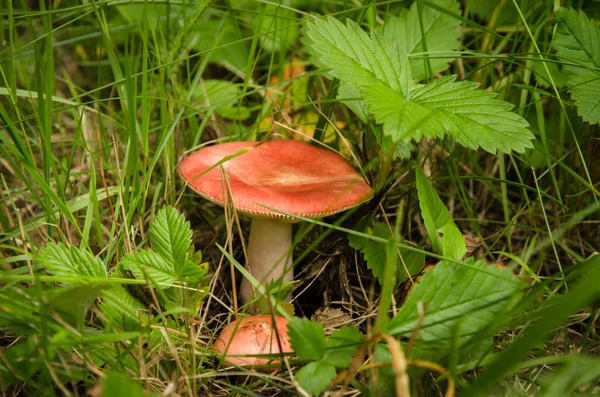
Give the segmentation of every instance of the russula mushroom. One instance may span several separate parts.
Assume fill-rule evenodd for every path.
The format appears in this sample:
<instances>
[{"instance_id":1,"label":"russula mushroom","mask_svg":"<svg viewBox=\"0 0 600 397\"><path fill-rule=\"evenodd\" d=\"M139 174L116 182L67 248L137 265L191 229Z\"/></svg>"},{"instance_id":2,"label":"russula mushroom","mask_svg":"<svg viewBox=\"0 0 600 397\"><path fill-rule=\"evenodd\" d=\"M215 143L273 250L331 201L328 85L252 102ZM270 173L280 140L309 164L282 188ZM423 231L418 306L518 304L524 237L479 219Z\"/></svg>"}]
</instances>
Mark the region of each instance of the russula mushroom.
<instances>
[{"instance_id":1,"label":"russula mushroom","mask_svg":"<svg viewBox=\"0 0 600 397\"><path fill-rule=\"evenodd\" d=\"M227 187L222 177L227 176L232 202L237 211L252 217L248 248L249 271L263 285L272 280L293 281L292 262L292 224L296 219L271 209L308 218L320 218L349 209L371 198L374 193L365 181L343 157L331 151L293 140L273 140L262 143L252 142L235 142L219 144L201 149L183 160L179 167L180 173L192 189L205 198L222 206L227 203ZM243 301L249 301L253 294L252 284L245 277L239 290ZM247 152L222 163L223 172L215 165L227 157L235 155L246 148Z\"/></svg>"},{"instance_id":2,"label":"russula mushroom","mask_svg":"<svg viewBox=\"0 0 600 397\"><path fill-rule=\"evenodd\" d=\"M288 322L286 318L280 316L262 315L256 315L243 318L224 327L221 333L214 343L213 348L218 354L224 354L224 360L232 365L249 365L254 366L277 362L268 357L261 357L261 355L288 353L292 353L293 351L288 334ZM272 325L275 320L275 326Z\"/></svg>"}]
</instances>

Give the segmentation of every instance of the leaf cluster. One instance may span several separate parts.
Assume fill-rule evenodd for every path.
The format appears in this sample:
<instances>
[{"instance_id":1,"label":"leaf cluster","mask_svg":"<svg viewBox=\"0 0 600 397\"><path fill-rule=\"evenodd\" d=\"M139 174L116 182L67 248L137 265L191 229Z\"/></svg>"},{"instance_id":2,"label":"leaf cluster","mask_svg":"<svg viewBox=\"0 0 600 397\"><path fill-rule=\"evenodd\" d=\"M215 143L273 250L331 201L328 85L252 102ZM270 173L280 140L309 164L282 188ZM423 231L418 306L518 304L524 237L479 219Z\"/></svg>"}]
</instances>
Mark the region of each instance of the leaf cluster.
<instances>
[{"instance_id":1,"label":"leaf cluster","mask_svg":"<svg viewBox=\"0 0 600 397\"><path fill-rule=\"evenodd\" d=\"M553 44L559 59L569 63L566 69L570 75L568 82L569 90L577 106L579 115L590 124L596 124L600 122L600 27L582 11L569 8L561 8L556 12L557 26L556 34Z\"/></svg>"},{"instance_id":2,"label":"leaf cluster","mask_svg":"<svg viewBox=\"0 0 600 397\"><path fill-rule=\"evenodd\" d=\"M99 256L94 256L85 246L69 247L62 243L49 243L38 252L35 258L38 263L36 277L46 277L56 284L37 284L33 290L9 284L0 288L0 324L4 330L25 337L4 352L7 366L0 366L0 376L4 385L11 385L17 378L45 372L45 362L63 356L74 346L90 346L87 352L96 366L104 365L117 371L125 366L133 368L138 363L129 353L129 348L136 348L137 342L151 342L156 346L174 342L172 338L167 342L161 332L151 329L157 318L139 299L140 289L133 296L132 291L121 284L149 284L163 305L173 314L182 312L196 313L204 295L207 264L202 262L201 252L194 252L189 223L172 207L163 207L158 213L149 231L152 250L144 250L126 255L112 272ZM178 320L165 312L164 324L175 330L185 332ZM109 376L103 387L109 390L126 383L124 379ZM140 280L118 279L119 269L127 269ZM60 376L85 379L90 375L86 370L77 375L70 371ZM135 384L128 384L129 389L141 396L141 389ZM90 309L100 318L102 326L89 317ZM120 350L117 344L122 341L131 341L124 350ZM39 349L46 352L39 357ZM153 301L150 295L144 301Z\"/></svg>"},{"instance_id":3,"label":"leaf cluster","mask_svg":"<svg viewBox=\"0 0 600 397\"><path fill-rule=\"evenodd\" d=\"M303 318L293 318L288 325L290 338L294 351L301 360L312 361L296 373L296 378L306 392L314 396L319 395L325 391L336 375L336 369L344 369L349 366L362 341L363 336L357 327L341 327L326 338L323 327L316 322Z\"/></svg>"},{"instance_id":4,"label":"leaf cluster","mask_svg":"<svg viewBox=\"0 0 600 397\"><path fill-rule=\"evenodd\" d=\"M314 51L319 54L319 61L328 69L328 73L342 81L355 87L361 92L362 99L377 122L383 125L385 133L389 134L394 141L406 143L424 138L440 138L448 134L461 144L472 149L481 148L492 153L516 151L521 152L532 147L531 140L534 136L527 130L528 122L510 110L513 106L506 102L495 99L495 94L475 89L478 84L465 81L455 82L455 76L446 76L422 85L414 81L407 51L404 46L396 42L391 43L375 30L368 36L357 23L349 20L345 25L331 17L308 24L308 35L312 41L311 45Z\"/></svg>"}]
</instances>

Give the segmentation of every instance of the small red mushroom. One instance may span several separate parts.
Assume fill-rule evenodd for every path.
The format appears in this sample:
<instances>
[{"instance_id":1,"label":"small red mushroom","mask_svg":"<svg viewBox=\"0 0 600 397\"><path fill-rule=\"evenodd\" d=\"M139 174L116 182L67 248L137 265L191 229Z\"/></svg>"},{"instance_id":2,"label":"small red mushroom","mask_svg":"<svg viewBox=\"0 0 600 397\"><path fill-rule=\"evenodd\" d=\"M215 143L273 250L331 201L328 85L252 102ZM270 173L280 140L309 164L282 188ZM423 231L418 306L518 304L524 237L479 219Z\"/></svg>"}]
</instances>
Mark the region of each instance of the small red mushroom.
<instances>
[{"instance_id":1,"label":"small red mushroom","mask_svg":"<svg viewBox=\"0 0 600 397\"><path fill-rule=\"evenodd\" d=\"M193 190L203 197L222 206L227 202L226 190L222 175L227 175L233 206L240 212L253 218L248 246L248 259L250 272L263 286L272 280L293 281L292 262L292 224L298 220L280 212L310 218L319 218L347 210L373 197L373 190L345 158L331 151L295 140L273 140L262 143L252 142L230 142L203 148L183 160L179 167L179 172ZM244 278L240 290L243 301L249 301L253 295L253 289L248 279ZM223 171L215 165L226 158L240 152L244 153L221 164Z\"/></svg>"},{"instance_id":2,"label":"small red mushroom","mask_svg":"<svg viewBox=\"0 0 600 397\"><path fill-rule=\"evenodd\" d=\"M224 355L224 360L232 365L248 365L253 366L258 365L275 364L279 361L260 356L262 355L286 353L294 353L288 336L287 319L281 316L257 315L243 318L224 327L220 335L214 343L213 347L216 352ZM273 318L275 322L275 327L273 327Z\"/></svg>"}]
</instances>

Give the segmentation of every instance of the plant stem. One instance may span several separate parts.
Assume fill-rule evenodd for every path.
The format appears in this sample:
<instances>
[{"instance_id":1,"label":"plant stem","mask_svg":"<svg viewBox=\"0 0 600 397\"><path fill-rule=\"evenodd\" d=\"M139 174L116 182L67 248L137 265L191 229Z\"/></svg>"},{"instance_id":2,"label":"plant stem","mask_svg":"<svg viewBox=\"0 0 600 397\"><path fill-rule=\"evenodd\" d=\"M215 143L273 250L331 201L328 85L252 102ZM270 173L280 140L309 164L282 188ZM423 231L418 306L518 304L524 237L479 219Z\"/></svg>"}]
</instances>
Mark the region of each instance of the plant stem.
<instances>
[{"instance_id":1,"label":"plant stem","mask_svg":"<svg viewBox=\"0 0 600 397\"><path fill-rule=\"evenodd\" d=\"M283 282L288 282L293 280L292 260L292 223L287 223L273 220L254 218L252 222L248 246L248 259L250 272L254 278L264 286L266 284L272 280L280 280ZM240 295L244 301L248 301L253 297L254 293L250 281L244 278L241 284L240 291Z\"/></svg>"}]
</instances>

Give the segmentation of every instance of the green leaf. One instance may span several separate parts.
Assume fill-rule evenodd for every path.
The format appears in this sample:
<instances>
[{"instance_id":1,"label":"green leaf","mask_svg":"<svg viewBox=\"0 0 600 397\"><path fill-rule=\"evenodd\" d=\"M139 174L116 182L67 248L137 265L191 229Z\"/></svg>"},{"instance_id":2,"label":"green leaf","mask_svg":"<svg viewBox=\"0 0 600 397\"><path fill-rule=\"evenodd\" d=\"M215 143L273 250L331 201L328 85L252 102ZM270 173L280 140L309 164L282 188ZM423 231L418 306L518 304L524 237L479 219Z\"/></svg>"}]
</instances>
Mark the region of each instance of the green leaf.
<instances>
[{"instance_id":1,"label":"green leaf","mask_svg":"<svg viewBox=\"0 0 600 397\"><path fill-rule=\"evenodd\" d=\"M240 70L244 70L248 61L249 51L247 42L243 42L243 37L241 33L236 27L230 16L218 19L203 20L194 27L194 32L198 33L198 40L193 47L200 52L207 51L219 46L219 48L211 52L210 61L214 62L229 69Z\"/></svg>"},{"instance_id":2,"label":"green leaf","mask_svg":"<svg viewBox=\"0 0 600 397\"><path fill-rule=\"evenodd\" d=\"M202 264L202 262L203 256L201 251L195 251L195 249L193 245L189 246L187 256L188 254L188 260L193 264L197 266Z\"/></svg>"},{"instance_id":3,"label":"green leaf","mask_svg":"<svg viewBox=\"0 0 600 397\"><path fill-rule=\"evenodd\" d=\"M294 11L274 5L265 5L265 12L258 30L260 41L264 49L269 52L285 51L294 44L299 34L296 15Z\"/></svg>"},{"instance_id":4,"label":"green leaf","mask_svg":"<svg viewBox=\"0 0 600 397\"><path fill-rule=\"evenodd\" d=\"M561 8L556 13L558 24L553 46L557 51L557 58L581 66L567 66L566 69L571 75L568 82L569 90L578 108L578 113L583 119L591 124L600 123L600 28L595 24L594 20L587 17L585 13L569 8Z\"/></svg>"},{"instance_id":5,"label":"green leaf","mask_svg":"<svg viewBox=\"0 0 600 397\"><path fill-rule=\"evenodd\" d=\"M339 88L337 98L349 107L359 118L363 123L367 123L369 119L368 108L367 104L361 99L362 97L360 90L350 83L343 83ZM373 131L375 134L378 141L380 141L384 153L388 153L391 149L395 150L394 157L404 159L409 158L413 147L412 143L399 141L395 142L391 139L396 133L385 132L382 137L382 128L378 126L373 126Z\"/></svg>"},{"instance_id":6,"label":"green leaf","mask_svg":"<svg viewBox=\"0 0 600 397\"><path fill-rule=\"evenodd\" d=\"M199 84L193 94L201 101L200 105L205 106L212 110L221 117L234 120L247 120L251 115L250 109L244 106L238 106L238 100L241 95L241 88L237 85L231 82L222 80L205 80Z\"/></svg>"},{"instance_id":7,"label":"green leaf","mask_svg":"<svg viewBox=\"0 0 600 397\"><path fill-rule=\"evenodd\" d=\"M548 339L548 334L557 328L561 323L565 322L573 315L587 306L592 304L600 298L600 292L598 288L600 277L600 255L595 255L576 265L574 269L580 276L576 282L569 282L569 288L567 293L560 295L555 295L546 300L543 308L534 312L530 317L532 321L520 333L503 351L495 355L493 360L488 360L484 371L479 374L478 378L471 383L468 389L464 389L461 394L468 397L480 396L482 392L488 391L492 385L497 383L504 377L516 370L517 365L530 350Z\"/></svg>"},{"instance_id":8,"label":"green leaf","mask_svg":"<svg viewBox=\"0 0 600 397\"><path fill-rule=\"evenodd\" d=\"M335 367L331 364L327 362L312 362L305 366L297 372L296 377L297 380L304 390L312 396L316 396L319 395L326 390L328 386L335 377L336 373Z\"/></svg>"},{"instance_id":9,"label":"green leaf","mask_svg":"<svg viewBox=\"0 0 600 397\"><path fill-rule=\"evenodd\" d=\"M200 251L194 252L194 246L190 245L189 249L188 247L187 259L184 266L180 271L179 278L180 281L188 283L192 285L201 281L206 274L209 268L208 262L202 262L202 252Z\"/></svg>"},{"instance_id":10,"label":"green leaf","mask_svg":"<svg viewBox=\"0 0 600 397\"><path fill-rule=\"evenodd\" d=\"M193 284L197 283L206 275L208 268L208 263L195 264L191 261L186 261L184 266L181 270L178 276L178 280L182 282L188 282L189 284Z\"/></svg>"},{"instance_id":11,"label":"green leaf","mask_svg":"<svg viewBox=\"0 0 600 397\"><path fill-rule=\"evenodd\" d=\"M139 279L145 279L146 275L152 282L155 288L159 289L163 289L167 288L175 282L178 278L173 265L155 251L145 250L137 253L129 254L124 257L119 265L129 270Z\"/></svg>"},{"instance_id":12,"label":"green leaf","mask_svg":"<svg viewBox=\"0 0 600 397\"><path fill-rule=\"evenodd\" d=\"M105 266L99 258L95 257L88 251L75 247L71 247L67 248L63 243L57 244L49 244L40 250L37 256L38 260L47 267L49 272L57 276L86 276L107 277L107 272Z\"/></svg>"},{"instance_id":13,"label":"green leaf","mask_svg":"<svg viewBox=\"0 0 600 397\"><path fill-rule=\"evenodd\" d=\"M300 358L306 360L320 360L324 358L326 350L326 341L323 328L321 325L314 321L309 320L305 318L301 318L293 317L288 324L288 332L294 351L298 356Z\"/></svg>"},{"instance_id":14,"label":"green leaf","mask_svg":"<svg viewBox=\"0 0 600 397\"><path fill-rule=\"evenodd\" d=\"M369 387L372 396L392 396L396 395L394 370L389 366L382 366L374 370L377 377L372 377L369 382ZM389 363L393 361L387 344L376 344L374 347L373 363Z\"/></svg>"},{"instance_id":15,"label":"green leaf","mask_svg":"<svg viewBox=\"0 0 600 397\"><path fill-rule=\"evenodd\" d=\"M372 271L374 276L378 278L379 284L383 283L384 270L386 258L386 254L384 244L370 240L354 235L349 235L349 245L356 250L360 250L364 256L368 268ZM368 228L366 232L368 234L388 239L391 238L391 233L385 223L377 223L373 229Z\"/></svg>"},{"instance_id":16,"label":"green leaf","mask_svg":"<svg viewBox=\"0 0 600 397\"><path fill-rule=\"evenodd\" d=\"M89 307L97 298L102 290L107 288L108 284L96 284L94 285L81 285L59 288L58 293L52 296L48 302L49 307L57 311L63 320L78 329L83 328L83 321Z\"/></svg>"},{"instance_id":17,"label":"green leaf","mask_svg":"<svg viewBox=\"0 0 600 397\"><path fill-rule=\"evenodd\" d=\"M16 335L29 334L31 333L38 334L42 321L46 322L45 327L54 324L54 320L49 325L45 317L40 316L40 299L46 299L39 296L39 289L20 287L6 288L0 289L0 324L0 328L6 332ZM31 295L32 292L36 293L36 296Z\"/></svg>"},{"instance_id":18,"label":"green leaf","mask_svg":"<svg viewBox=\"0 0 600 397\"><path fill-rule=\"evenodd\" d=\"M367 123L369 118L368 107L364 101L362 101L362 95L359 89L354 85L347 82L340 85L338 90L338 94L337 98L342 101L356 114L363 123Z\"/></svg>"},{"instance_id":19,"label":"green leaf","mask_svg":"<svg viewBox=\"0 0 600 397\"><path fill-rule=\"evenodd\" d=\"M395 143L392 137L396 134L395 133L383 130L380 126L374 126L373 131L377 139L381 142L381 146L384 153L389 153L393 148L395 158L404 159L410 159L411 153L414 149L414 145L410 142L396 141Z\"/></svg>"},{"instance_id":20,"label":"green leaf","mask_svg":"<svg viewBox=\"0 0 600 397\"><path fill-rule=\"evenodd\" d=\"M102 293L102 301L99 306L101 311L107 319L115 323L118 327L124 331L137 331L141 329L142 325L141 321L147 324L147 320L146 311L143 305L136 299L124 288L120 286L112 289L106 290Z\"/></svg>"},{"instance_id":21,"label":"green leaf","mask_svg":"<svg viewBox=\"0 0 600 397\"><path fill-rule=\"evenodd\" d=\"M362 252L368 268L372 271L374 276L378 278L379 283L383 285L383 279L385 271L386 255L384 244L354 235L349 235L349 245L353 248ZM399 251L403 261L398 264L397 273L398 283L408 280L410 274L411 276L416 274L422 269L425 259L423 254L401 249ZM390 240L392 236L388 226L384 223L376 223L373 229L367 228L366 233L371 235Z\"/></svg>"},{"instance_id":22,"label":"green leaf","mask_svg":"<svg viewBox=\"0 0 600 397\"><path fill-rule=\"evenodd\" d=\"M559 68L559 64L552 62L537 61L533 65L533 71L536 77L539 87L547 88L551 88L550 79L546 71L545 67L547 67L556 87L560 89L566 86L569 78L569 74L564 67ZM523 89L536 90L540 90L540 88L523 85ZM552 96L552 94L548 92L541 92L539 93L548 96Z\"/></svg>"},{"instance_id":23,"label":"green leaf","mask_svg":"<svg viewBox=\"0 0 600 397\"><path fill-rule=\"evenodd\" d=\"M405 141L419 140L423 137L429 138L442 137L447 133L464 146L473 149L481 148L491 153L516 151L521 152L532 147L531 140L535 136L525 128L529 125L525 119L510 110L514 105L494 98L498 94L476 89L477 83L465 81L455 82L456 76L445 76L427 84L414 86L407 100L403 94L396 92L381 84L363 87L362 91L370 110L378 122L383 124L387 131L394 131L397 135L393 139Z\"/></svg>"},{"instance_id":24,"label":"green leaf","mask_svg":"<svg viewBox=\"0 0 600 397\"><path fill-rule=\"evenodd\" d=\"M376 121L384 126L385 133L392 134L393 140L406 142L426 138L441 137L448 133L461 144L472 149L482 148L492 153L515 150L521 152L532 147L530 140L534 137L526 128L528 124L526 120L510 110L514 105L494 98L497 94L475 89L478 84L470 82L454 82L456 76L447 76L423 85L413 83L407 56L399 46L395 48L375 30L370 37L354 22L348 21L346 26L330 17L325 20L308 23L308 34L312 41L311 46L320 56L319 60L328 68L331 75L358 87Z\"/></svg>"},{"instance_id":25,"label":"green leaf","mask_svg":"<svg viewBox=\"0 0 600 397\"><path fill-rule=\"evenodd\" d=\"M453 222L449 212L428 180L421 168L416 166L416 184L418 192L419 203L426 228L434 248L438 252L443 252L443 242L441 238L438 234L448 222Z\"/></svg>"},{"instance_id":26,"label":"green leaf","mask_svg":"<svg viewBox=\"0 0 600 397\"><path fill-rule=\"evenodd\" d=\"M342 327L331 334L327 341L327 352L325 357L325 361L338 368L347 368L350 364L354 356L360 345L363 336L358 327Z\"/></svg>"},{"instance_id":27,"label":"green leaf","mask_svg":"<svg viewBox=\"0 0 600 397\"><path fill-rule=\"evenodd\" d=\"M452 52L459 47L461 35L461 23L459 19L426 6L423 10L423 27L427 52L432 58L429 59L432 75L446 70L449 66L449 62L453 61L456 54ZM423 53L423 38L420 25L417 2L414 2L409 9L403 9L398 16L388 13L384 26L383 34L386 39L398 42L407 54ZM419 81L427 78L424 59L410 58L410 66L414 80ZM460 15L459 3L455 0L438 0L432 2L453 14Z\"/></svg>"},{"instance_id":28,"label":"green leaf","mask_svg":"<svg viewBox=\"0 0 600 397\"><path fill-rule=\"evenodd\" d=\"M152 249L162 256L165 261L169 263L171 268L175 270L173 274L179 274L181 270L185 267L188 251L191 245L192 233L189 223L185 219L183 215L179 214L175 208L171 207L164 207L158 213L150 228L150 240ZM164 268L163 264L157 264L159 268ZM174 278L180 280L176 276Z\"/></svg>"},{"instance_id":29,"label":"green leaf","mask_svg":"<svg viewBox=\"0 0 600 397\"><path fill-rule=\"evenodd\" d=\"M456 227L450 214L437 193L423 172L421 168L416 166L416 181L420 206L425 225L429 236L436 251L442 253L446 256L456 259L462 258L467 251L465 242L460 230ZM443 240L439 235L440 231L444 236Z\"/></svg>"},{"instance_id":30,"label":"green leaf","mask_svg":"<svg viewBox=\"0 0 600 397\"><path fill-rule=\"evenodd\" d=\"M467 252L466 244L464 238L462 234L456 225L452 222L445 224L443 231L444 238L443 241L443 256L456 259L461 259Z\"/></svg>"},{"instance_id":31,"label":"green leaf","mask_svg":"<svg viewBox=\"0 0 600 397\"><path fill-rule=\"evenodd\" d=\"M332 17L328 17L324 20L318 20L308 23L308 34L312 41L311 46L320 55L319 60L327 67L332 69L328 72L343 81L351 83L359 88L376 84L381 84L400 94L409 92L412 81L408 64L408 59L396 45L396 49L376 31L370 38L358 25L348 19L347 26Z\"/></svg>"},{"instance_id":32,"label":"green leaf","mask_svg":"<svg viewBox=\"0 0 600 397\"><path fill-rule=\"evenodd\" d=\"M348 70L345 69L346 63L350 59L346 58L340 62L340 73L345 77L340 77L344 82L340 87L337 98L347 105L363 122L367 123L369 118L367 105L364 101L359 85L366 76L353 76L354 71L360 68L360 63L356 64ZM410 70L407 58L405 66L401 67L401 59L396 56L382 63L370 65L370 71L375 77L379 76L388 83L400 86L400 81L392 78L391 82L386 80L386 74L395 75L389 70L405 70L409 75L403 76L404 84L410 84ZM352 44L339 41L338 45L343 46L344 50L350 50L354 44L361 52L356 55L363 63L383 54L370 53L371 49L365 41L370 39L359 27L356 32L362 40ZM309 29L309 38L305 40L305 44L312 54L316 65L322 68L326 67L324 62L333 61L325 55L323 61L319 60L320 51L329 51L328 46L322 47L316 45L314 39L326 44L324 36L314 33L313 35ZM396 157L405 158L409 157L413 145L405 142L396 142ZM386 153L393 147L391 138L395 136L395 133L386 131L382 139L382 147ZM394 50L391 43L383 43L391 54ZM332 23L345 27L337 20L331 19ZM336 31L335 25L328 30ZM320 26L328 27L321 21ZM368 79L374 77L367 74Z\"/></svg>"},{"instance_id":33,"label":"green leaf","mask_svg":"<svg viewBox=\"0 0 600 397\"><path fill-rule=\"evenodd\" d=\"M411 277L417 275L423 268L425 264L425 254L420 252L409 251L403 248L399 248L399 252L401 256L398 265L398 283L402 283L406 281ZM404 240L400 240L401 242Z\"/></svg>"},{"instance_id":34,"label":"green leaf","mask_svg":"<svg viewBox=\"0 0 600 397\"><path fill-rule=\"evenodd\" d=\"M126 374L114 372L109 372L104 380L102 384L102 396L109 397L153 397L157 394L146 392L140 384L132 379Z\"/></svg>"},{"instance_id":35,"label":"green leaf","mask_svg":"<svg viewBox=\"0 0 600 397\"><path fill-rule=\"evenodd\" d=\"M12 344L3 348L2 355L2 359L3 363L0 367L0 379L3 383L3 389L16 383L21 379L27 379L33 376L44 366L44 362L40 357L38 347L33 338L26 338L29 339L21 343Z\"/></svg>"},{"instance_id":36,"label":"green leaf","mask_svg":"<svg viewBox=\"0 0 600 397\"><path fill-rule=\"evenodd\" d=\"M205 296L204 291L199 290L190 298L183 288L169 288L177 284L187 283L191 287L195 288L205 275L208 269L207 263L199 263L202 258L201 253L195 253L194 248L191 244L192 232L188 221L172 207L164 207L158 213L150 228L150 240L153 250L146 250L126 255L118 265L129 270L139 279L149 278L155 288L161 290L159 298L166 308L171 308L190 305L191 309L196 309L201 299ZM128 299L126 295L114 296L113 303L120 298ZM118 311L112 314L119 317L119 307L113 307ZM128 318L130 322L135 319L129 313Z\"/></svg>"},{"instance_id":37,"label":"green leaf","mask_svg":"<svg viewBox=\"0 0 600 397\"><path fill-rule=\"evenodd\" d=\"M392 335L409 335L419 320L418 307L422 303L425 308L425 316L423 326L418 335L419 340L448 345L454 328L460 320L460 336L469 336L481 330L492 322L496 316L507 310L514 300L520 296L520 284L509 269L500 270L497 266L487 266L485 260L475 261L470 257L463 266L444 262L437 263L434 268L426 272L398 313L391 321L387 332Z\"/></svg>"}]
</instances>

